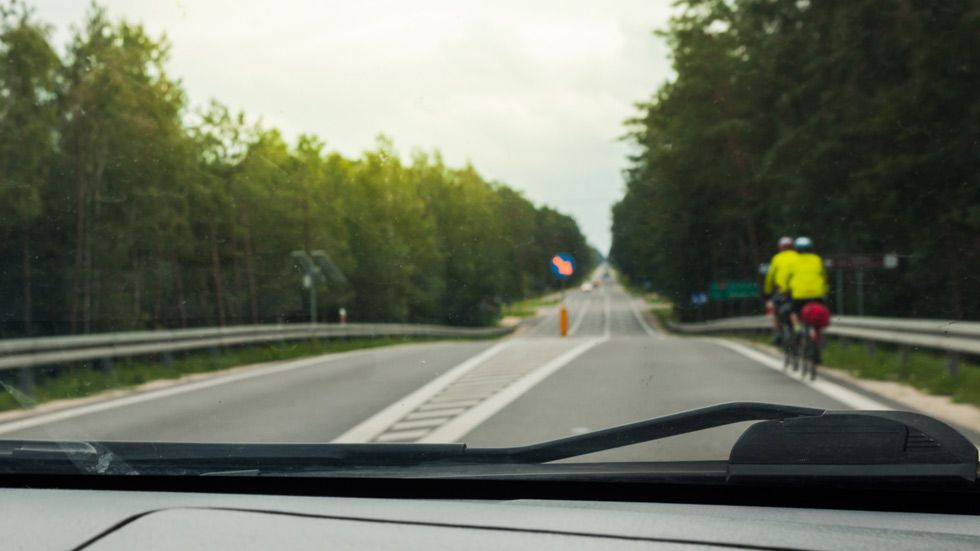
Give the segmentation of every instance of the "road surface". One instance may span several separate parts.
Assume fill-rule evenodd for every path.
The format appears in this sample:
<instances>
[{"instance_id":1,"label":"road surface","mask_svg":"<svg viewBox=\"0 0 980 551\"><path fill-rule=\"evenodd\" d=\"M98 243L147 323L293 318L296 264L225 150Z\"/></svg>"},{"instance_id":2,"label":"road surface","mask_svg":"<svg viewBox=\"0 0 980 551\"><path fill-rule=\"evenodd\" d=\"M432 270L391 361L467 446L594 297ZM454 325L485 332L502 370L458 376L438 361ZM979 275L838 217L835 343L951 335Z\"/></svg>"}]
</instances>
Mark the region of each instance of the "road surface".
<instances>
[{"instance_id":1,"label":"road surface","mask_svg":"<svg viewBox=\"0 0 980 551\"><path fill-rule=\"evenodd\" d=\"M674 337L657 332L641 317L641 305L610 278L592 292L569 291L570 335L559 338L557 308L513 336L495 341L463 341L401 345L289 362L95 403L0 424L0 438L254 442L466 442L472 446L510 446L561 437L722 402L761 401L839 409L894 406L886 401L825 381L803 382L768 365L760 354L712 339ZM724 459L744 425L734 425L596 454L588 459L625 460Z\"/></svg>"}]
</instances>

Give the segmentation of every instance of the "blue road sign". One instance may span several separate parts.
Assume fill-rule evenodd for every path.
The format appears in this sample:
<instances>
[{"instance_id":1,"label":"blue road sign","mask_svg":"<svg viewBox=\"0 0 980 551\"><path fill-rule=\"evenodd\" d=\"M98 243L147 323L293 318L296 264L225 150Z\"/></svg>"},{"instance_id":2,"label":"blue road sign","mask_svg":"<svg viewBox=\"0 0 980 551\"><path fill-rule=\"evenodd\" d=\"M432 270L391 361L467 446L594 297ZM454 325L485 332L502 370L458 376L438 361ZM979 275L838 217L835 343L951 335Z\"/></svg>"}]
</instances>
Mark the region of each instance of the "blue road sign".
<instances>
[{"instance_id":1,"label":"blue road sign","mask_svg":"<svg viewBox=\"0 0 980 551\"><path fill-rule=\"evenodd\" d=\"M574 273L575 266L573 257L569 253L559 252L552 257L549 266L552 273L557 279L562 280L570 278Z\"/></svg>"}]
</instances>

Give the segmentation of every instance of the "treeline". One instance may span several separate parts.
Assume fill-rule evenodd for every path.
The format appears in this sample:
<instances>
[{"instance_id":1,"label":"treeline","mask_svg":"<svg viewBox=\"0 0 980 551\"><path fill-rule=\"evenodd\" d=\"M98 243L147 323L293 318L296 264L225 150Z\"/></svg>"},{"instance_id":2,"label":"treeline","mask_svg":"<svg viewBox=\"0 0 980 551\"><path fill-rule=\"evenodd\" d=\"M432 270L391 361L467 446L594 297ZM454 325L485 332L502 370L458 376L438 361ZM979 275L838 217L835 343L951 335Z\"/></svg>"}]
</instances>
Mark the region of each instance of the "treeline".
<instances>
[{"instance_id":1,"label":"treeline","mask_svg":"<svg viewBox=\"0 0 980 551\"><path fill-rule=\"evenodd\" d=\"M684 3L664 34L672 50L675 78L663 85L629 125L638 151L627 174L627 196L614 207L612 260L635 282L648 282L686 308L690 292L706 289L710 281L757 278L757 266L770 258L779 235L810 235L822 254L900 253L901 267L864 273L868 315L980 319L980 21L980 3L976 0L919 1L913 0L693 0ZM846 312L854 314L855 278L851 272L844 282Z\"/></svg>"},{"instance_id":2,"label":"treeline","mask_svg":"<svg viewBox=\"0 0 980 551\"><path fill-rule=\"evenodd\" d=\"M303 136L289 145L275 129L262 127L214 102L205 109L191 110L180 84L167 72L168 42L148 36L140 26L111 20L102 9L94 8L61 57L49 43L49 32L19 4L4 5L0 33L0 305L2 336L94 332L132 329L308 320L308 292L301 287L303 272L290 252L325 250L345 275L347 284L317 282L319 319L336 320L338 307L347 308L351 321L427 322L472 325L493 323L502 304L553 287L547 265L553 252L564 249L579 257L586 272L592 253L574 220L549 208L537 208L515 190L483 179L472 167L450 168L435 154L416 153L405 164L385 138L358 160L328 152L316 136Z\"/></svg>"}]
</instances>

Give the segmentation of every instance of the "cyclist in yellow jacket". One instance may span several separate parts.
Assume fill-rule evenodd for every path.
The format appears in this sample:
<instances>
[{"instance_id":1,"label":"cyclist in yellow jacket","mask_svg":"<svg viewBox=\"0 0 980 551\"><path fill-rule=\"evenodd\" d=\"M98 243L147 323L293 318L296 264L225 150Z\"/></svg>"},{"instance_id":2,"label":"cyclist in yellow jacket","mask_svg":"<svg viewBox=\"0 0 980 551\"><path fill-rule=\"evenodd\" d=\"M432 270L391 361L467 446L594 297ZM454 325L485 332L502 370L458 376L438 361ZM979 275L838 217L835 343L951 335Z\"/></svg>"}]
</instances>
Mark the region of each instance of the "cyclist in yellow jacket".
<instances>
[{"instance_id":1,"label":"cyclist in yellow jacket","mask_svg":"<svg viewBox=\"0 0 980 551\"><path fill-rule=\"evenodd\" d=\"M829 289L826 273L822 258L813 252L813 244L811 238L800 236L794 242L794 247L798 254L791 266L787 281L787 286L793 306L792 311L792 320L793 326L797 331L800 327L799 314L805 304L812 301L824 302Z\"/></svg>"},{"instance_id":2,"label":"cyclist in yellow jacket","mask_svg":"<svg viewBox=\"0 0 980 551\"><path fill-rule=\"evenodd\" d=\"M789 297L787 283L791 267L797 256L797 252L793 248L793 239L787 236L779 239L777 246L779 250L771 259L766 275L763 288L763 293L768 300L773 312L773 340L778 346L782 340L782 326L790 322L791 303Z\"/></svg>"}]
</instances>

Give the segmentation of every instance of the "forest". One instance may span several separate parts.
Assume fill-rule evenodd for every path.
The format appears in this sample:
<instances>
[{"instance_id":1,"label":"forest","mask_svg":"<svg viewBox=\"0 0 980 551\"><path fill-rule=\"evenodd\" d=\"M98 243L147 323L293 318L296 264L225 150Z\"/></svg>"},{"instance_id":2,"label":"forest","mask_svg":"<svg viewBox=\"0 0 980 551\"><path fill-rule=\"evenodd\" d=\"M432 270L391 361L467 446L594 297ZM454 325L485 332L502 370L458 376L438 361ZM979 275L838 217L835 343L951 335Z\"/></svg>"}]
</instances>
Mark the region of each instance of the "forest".
<instances>
[{"instance_id":1,"label":"forest","mask_svg":"<svg viewBox=\"0 0 980 551\"><path fill-rule=\"evenodd\" d=\"M553 209L534 205L517 190L482 177L473 166L447 167L439 153L416 151L403 160L387 137L379 137L374 149L355 159L328 150L323 139L309 134L288 141L280 132L214 100L200 107L191 103L180 82L167 68L169 44L165 38L149 36L141 25L115 19L94 5L61 53L51 41L51 30L22 3L7 1L0 16L0 337L302 321L308 320L308 296L294 251L326 251L346 281L316 281L318 318L336 322L340 306L347 310L350 321L417 322L470 325L494 324L502 304L556 288L547 266L552 253L566 250L579 260L578 278L589 271L596 257L573 219Z\"/></svg>"},{"instance_id":2,"label":"forest","mask_svg":"<svg viewBox=\"0 0 980 551\"><path fill-rule=\"evenodd\" d=\"M822 255L898 253L899 267L862 273L868 315L980 320L980 0L691 0L680 2L668 28L659 32L670 46L674 73L628 122L628 141L636 147L626 175L626 195L614 208L612 260L633 283L645 284L673 300L682 318L693 318L690 293L707 289L712 281L757 279L759 266L770 258L780 235L809 235ZM856 273L846 273L844 303L833 306L854 314Z\"/></svg>"}]
</instances>

